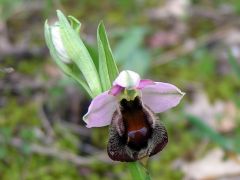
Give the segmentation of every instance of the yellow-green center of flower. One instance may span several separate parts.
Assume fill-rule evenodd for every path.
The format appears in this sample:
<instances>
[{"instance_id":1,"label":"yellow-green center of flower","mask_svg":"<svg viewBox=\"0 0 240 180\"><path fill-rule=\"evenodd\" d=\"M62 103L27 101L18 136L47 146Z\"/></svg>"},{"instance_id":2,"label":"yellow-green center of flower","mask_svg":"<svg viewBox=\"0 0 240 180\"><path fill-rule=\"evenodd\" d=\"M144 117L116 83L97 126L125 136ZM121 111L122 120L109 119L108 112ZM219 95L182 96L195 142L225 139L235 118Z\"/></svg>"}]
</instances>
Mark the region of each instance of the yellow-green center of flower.
<instances>
[{"instance_id":1,"label":"yellow-green center of flower","mask_svg":"<svg viewBox=\"0 0 240 180\"><path fill-rule=\"evenodd\" d=\"M118 97L120 102L122 99L126 99L127 101L131 101L134 100L138 95L139 97L139 91L134 89L135 90L130 90L124 89L124 90Z\"/></svg>"}]
</instances>

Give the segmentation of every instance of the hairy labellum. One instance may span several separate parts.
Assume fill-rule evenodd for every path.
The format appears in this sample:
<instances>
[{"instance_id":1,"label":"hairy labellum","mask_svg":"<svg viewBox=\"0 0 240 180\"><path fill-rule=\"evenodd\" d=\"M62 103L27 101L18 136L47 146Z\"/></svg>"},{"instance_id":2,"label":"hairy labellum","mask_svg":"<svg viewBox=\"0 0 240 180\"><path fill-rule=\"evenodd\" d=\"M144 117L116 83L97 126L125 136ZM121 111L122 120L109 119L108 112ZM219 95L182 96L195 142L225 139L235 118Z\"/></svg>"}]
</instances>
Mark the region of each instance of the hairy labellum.
<instances>
[{"instance_id":1,"label":"hairy labellum","mask_svg":"<svg viewBox=\"0 0 240 180\"><path fill-rule=\"evenodd\" d=\"M153 112L145 105L144 105L139 97L137 97L132 101L128 101L124 99L120 101L119 108L114 112L110 128L110 135L107 152L109 156L112 160L119 161L125 161L127 162L136 161L147 156L151 156L157 153L163 149L168 142L168 138L167 133L165 128L159 121Z\"/></svg>"}]
</instances>

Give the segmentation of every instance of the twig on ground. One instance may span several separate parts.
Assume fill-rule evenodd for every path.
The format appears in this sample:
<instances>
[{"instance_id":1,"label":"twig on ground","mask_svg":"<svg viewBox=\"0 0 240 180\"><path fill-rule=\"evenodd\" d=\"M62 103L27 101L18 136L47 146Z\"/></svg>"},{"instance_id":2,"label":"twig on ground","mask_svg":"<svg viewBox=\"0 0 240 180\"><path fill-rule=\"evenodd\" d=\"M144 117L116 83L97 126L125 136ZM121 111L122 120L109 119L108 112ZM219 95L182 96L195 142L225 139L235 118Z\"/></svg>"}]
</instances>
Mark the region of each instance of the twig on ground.
<instances>
[{"instance_id":1,"label":"twig on ground","mask_svg":"<svg viewBox=\"0 0 240 180\"><path fill-rule=\"evenodd\" d=\"M48 156L63 160L63 161L67 161L76 165L80 165L80 166L84 165L88 165L97 162L102 162L110 164L111 164L115 163L107 157L105 153L97 154L99 155L94 155L90 157L83 157L67 151L64 151L54 147L46 147L41 145L35 144L28 144L30 153L34 153L46 156ZM21 149L26 142L19 138L12 138L9 142L8 140L8 144L16 148ZM4 138L0 136L0 143L5 142Z\"/></svg>"},{"instance_id":2,"label":"twig on ground","mask_svg":"<svg viewBox=\"0 0 240 180\"><path fill-rule=\"evenodd\" d=\"M73 123L71 123L64 121L59 121L60 124L72 132L81 136L88 137L90 136L91 132L89 129L83 127Z\"/></svg>"},{"instance_id":3,"label":"twig on ground","mask_svg":"<svg viewBox=\"0 0 240 180\"><path fill-rule=\"evenodd\" d=\"M52 142L52 141L54 137L54 132L49 120L48 119L47 115L45 113L42 104L39 109L39 113L40 119L42 123L44 129L45 129L47 137L47 142Z\"/></svg>"}]
</instances>

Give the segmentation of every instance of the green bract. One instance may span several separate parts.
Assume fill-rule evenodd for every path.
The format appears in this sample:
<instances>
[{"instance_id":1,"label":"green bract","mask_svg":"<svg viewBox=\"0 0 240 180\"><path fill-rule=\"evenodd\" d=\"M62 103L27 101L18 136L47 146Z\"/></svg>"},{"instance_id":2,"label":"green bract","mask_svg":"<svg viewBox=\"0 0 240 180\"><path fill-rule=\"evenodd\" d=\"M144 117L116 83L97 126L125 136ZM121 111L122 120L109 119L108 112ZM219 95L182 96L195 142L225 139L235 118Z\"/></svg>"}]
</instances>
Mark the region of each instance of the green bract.
<instances>
[{"instance_id":1,"label":"green bract","mask_svg":"<svg viewBox=\"0 0 240 180\"><path fill-rule=\"evenodd\" d=\"M117 77L118 73L117 67L114 60L107 37L103 23L99 24L97 36L99 56L98 67L96 67L87 49L79 35L80 28L81 24L78 20L71 16L68 17L68 19L64 16L62 12L58 10L57 13L59 21L50 27L46 20L45 25L45 37L48 47L53 58L57 64L64 73L72 78L79 84L83 87L92 98L96 96L102 92L110 88L113 80ZM57 27L59 29L61 42L59 46L54 43L54 36L52 29ZM66 63L63 57L69 57L71 63ZM59 47L62 43L64 47ZM63 53L62 48L65 48ZM64 53L68 53L65 56Z\"/></svg>"},{"instance_id":2,"label":"green bract","mask_svg":"<svg viewBox=\"0 0 240 180\"><path fill-rule=\"evenodd\" d=\"M99 57L99 73L102 84L103 91L105 91L109 89L112 85L113 80L114 81L118 74L118 70L113 57L112 53L107 37L103 23L101 22L98 27L97 36L98 47Z\"/></svg>"}]
</instances>

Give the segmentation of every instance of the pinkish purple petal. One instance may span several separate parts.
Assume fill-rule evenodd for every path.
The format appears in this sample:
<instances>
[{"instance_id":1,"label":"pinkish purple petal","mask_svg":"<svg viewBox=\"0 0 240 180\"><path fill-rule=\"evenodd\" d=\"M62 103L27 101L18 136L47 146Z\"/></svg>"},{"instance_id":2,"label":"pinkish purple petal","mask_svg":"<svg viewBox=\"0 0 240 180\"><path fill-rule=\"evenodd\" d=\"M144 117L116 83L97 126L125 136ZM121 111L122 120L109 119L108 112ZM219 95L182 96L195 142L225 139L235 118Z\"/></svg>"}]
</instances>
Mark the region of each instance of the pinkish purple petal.
<instances>
[{"instance_id":1,"label":"pinkish purple petal","mask_svg":"<svg viewBox=\"0 0 240 180\"><path fill-rule=\"evenodd\" d=\"M159 82L155 82L155 84L153 85L146 86L141 90L142 92L142 99L144 104L145 104L152 110L156 113L159 113L167 110L178 105L185 93L181 92L177 87L171 84L167 83Z\"/></svg>"},{"instance_id":2,"label":"pinkish purple petal","mask_svg":"<svg viewBox=\"0 0 240 180\"><path fill-rule=\"evenodd\" d=\"M155 83L155 82L149 79L143 79L141 80L140 81L140 82L137 88L137 89L141 89L145 87L146 86L150 85L154 85Z\"/></svg>"},{"instance_id":3,"label":"pinkish purple petal","mask_svg":"<svg viewBox=\"0 0 240 180\"><path fill-rule=\"evenodd\" d=\"M108 94L115 96L116 96L124 90L124 87L122 87L118 85L114 85L109 91Z\"/></svg>"},{"instance_id":4,"label":"pinkish purple petal","mask_svg":"<svg viewBox=\"0 0 240 180\"><path fill-rule=\"evenodd\" d=\"M117 107L117 98L114 96L108 94L108 91L105 92L95 97L92 101L88 109L88 110L87 114L83 117L83 120L87 123L87 127L89 128L94 127L100 127L109 125L111 122L113 114Z\"/></svg>"}]
</instances>

